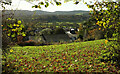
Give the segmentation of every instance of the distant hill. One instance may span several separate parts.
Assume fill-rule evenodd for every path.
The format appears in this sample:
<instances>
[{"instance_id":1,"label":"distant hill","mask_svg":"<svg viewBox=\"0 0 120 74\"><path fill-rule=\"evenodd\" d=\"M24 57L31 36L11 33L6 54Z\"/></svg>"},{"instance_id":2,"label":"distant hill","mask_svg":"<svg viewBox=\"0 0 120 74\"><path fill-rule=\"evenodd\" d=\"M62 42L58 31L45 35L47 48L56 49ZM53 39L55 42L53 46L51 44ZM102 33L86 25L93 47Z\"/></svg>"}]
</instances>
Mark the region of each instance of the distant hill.
<instances>
[{"instance_id":1,"label":"distant hill","mask_svg":"<svg viewBox=\"0 0 120 74\"><path fill-rule=\"evenodd\" d=\"M5 10L5 12L3 14L5 15L5 19L6 18L10 16L9 14L11 13L15 15L10 15L13 17L17 19L24 20L24 23L28 23L28 24L32 22L33 24L37 24L35 23L41 22L42 23L47 21L48 22L81 22L88 19L89 17L89 11L75 10L77 11L63 11L49 12L38 10L34 11L22 10Z\"/></svg>"},{"instance_id":2,"label":"distant hill","mask_svg":"<svg viewBox=\"0 0 120 74\"><path fill-rule=\"evenodd\" d=\"M33 11L23 10L5 10L5 13L16 13L14 14L19 16L20 14L20 16L23 15L33 15L35 12L35 15L73 15L80 14L80 13L84 15L85 14L89 14L89 11L75 10L77 11L59 11L53 12L49 12L38 10Z\"/></svg>"}]
</instances>

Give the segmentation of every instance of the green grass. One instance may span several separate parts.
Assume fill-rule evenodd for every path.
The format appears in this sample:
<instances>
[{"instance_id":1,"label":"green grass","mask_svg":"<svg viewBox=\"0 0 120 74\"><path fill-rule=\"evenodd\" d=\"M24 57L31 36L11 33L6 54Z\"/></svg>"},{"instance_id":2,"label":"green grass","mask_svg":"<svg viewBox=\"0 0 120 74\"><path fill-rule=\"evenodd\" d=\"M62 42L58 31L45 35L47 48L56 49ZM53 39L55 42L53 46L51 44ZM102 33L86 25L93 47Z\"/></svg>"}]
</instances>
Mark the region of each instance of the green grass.
<instances>
[{"instance_id":1,"label":"green grass","mask_svg":"<svg viewBox=\"0 0 120 74\"><path fill-rule=\"evenodd\" d=\"M57 71L64 72L77 72L75 71L82 72L115 72L113 71L118 72L118 71L115 66L116 65L112 65L109 63L100 62L98 59L99 56L101 56L101 50L103 50L107 47L106 46L104 38L103 40L99 40L83 42L79 42L67 44L56 45L44 46L28 46L22 47L18 46L10 48L13 49L13 52L11 52L7 55L6 60L7 61L3 61L3 72L11 72L9 71L16 72L51 72L59 72ZM4 56L3 59L5 58Z\"/></svg>"}]
</instances>

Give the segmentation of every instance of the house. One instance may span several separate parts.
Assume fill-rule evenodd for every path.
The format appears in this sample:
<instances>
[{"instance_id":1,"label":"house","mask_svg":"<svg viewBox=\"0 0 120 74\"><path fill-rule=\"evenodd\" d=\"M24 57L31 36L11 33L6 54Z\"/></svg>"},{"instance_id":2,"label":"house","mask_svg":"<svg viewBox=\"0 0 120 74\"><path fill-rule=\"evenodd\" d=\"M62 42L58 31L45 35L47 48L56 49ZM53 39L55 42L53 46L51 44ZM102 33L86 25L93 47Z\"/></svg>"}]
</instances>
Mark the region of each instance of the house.
<instances>
[{"instance_id":1,"label":"house","mask_svg":"<svg viewBox=\"0 0 120 74\"><path fill-rule=\"evenodd\" d=\"M43 34L39 36L29 36L29 40L33 40L37 42L42 42L40 41L49 43L52 42L62 42L60 41L65 42L70 42L71 41L70 37L66 34L57 34L43 35Z\"/></svg>"},{"instance_id":2,"label":"house","mask_svg":"<svg viewBox=\"0 0 120 74\"><path fill-rule=\"evenodd\" d=\"M36 42L45 42L44 38L41 36L29 36L29 40L34 40Z\"/></svg>"},{"instance_id":3,"label":"house","mask_svg":"<svg viewBox=\"0 0 120 74\"><path fill-rule=\"evenodd\" d=\"M60 41L65 42L69 42L71 40L69 36L66 34L53 34L49 35L44 35L44 36L46 40L46 42L62 42Z\"/></svg>"},{"instance_id":4,"label":"house","mask_svg":"<svg viewBox=\"0 0 120 74\"><path fill-rule=\"evenodd\" d=\"M77 34L75 32L79 30L71 28L70 31L71 34Z\"/></svg>"},{"instance_id":5,"label":"house","mask_svg":"<svg viewBox=\"0 0 120 74\"><path fill-rule=\"evenodd\" d=\"M72 33L69 31L66 32L66 33L71 39L73 41L77 39L77 34Z\"/></svg>"},{"instance_id":6,"label":"house","mask_svg":"<svg viewBox=\"0 0 120 74\"><path fill-rule=\"evenodd\" d=\"M49 43L52 42L69 42L73 41L77 39L77 34L75 33L71 33L71 31L76 31L76 29L72 29L69 31L65 32L65 34L42 34L39 36L29 36L29 40L33 40L37 42L42 42L40 41Z\"/></svg>"}]
</instances>

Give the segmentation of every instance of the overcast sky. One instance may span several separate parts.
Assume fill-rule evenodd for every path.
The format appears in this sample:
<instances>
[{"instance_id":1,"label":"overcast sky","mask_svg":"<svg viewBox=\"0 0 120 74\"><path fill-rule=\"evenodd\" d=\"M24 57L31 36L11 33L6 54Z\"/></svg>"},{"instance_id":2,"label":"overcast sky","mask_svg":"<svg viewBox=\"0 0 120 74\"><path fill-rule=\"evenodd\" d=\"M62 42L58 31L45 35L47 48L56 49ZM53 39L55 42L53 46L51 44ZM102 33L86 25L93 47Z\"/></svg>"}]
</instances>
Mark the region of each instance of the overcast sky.
<instances>
[{"instance_id":1,"label":"overcast sky","mask_svg":"<svg viewBox=\"0 0 120 74\"><path fill-rule=\"evenodd\" d=\"M62 4L63 5L59 6L54 5L54 6L50 4L50 6L48 8L42 7L42 9L34 8L31 7L35 4L38 4L39 0L37 3L37 1L31 2L27 2L24 0L12 0L12 5L10 6L6 6L7 9L20 10L30 10L31 11L36 10L40 10L52 12L57 11L68 11L79 10L83 10L88 11L92 9L87 8L87 6L81 1L79 4L75 5L73 1L67 2L69 3L64 3L63 0L62 0ZM95 0L84 0L86 2L93 1ZM101 1L103 0L98 0Z\"/></svg>"}]
</instances>

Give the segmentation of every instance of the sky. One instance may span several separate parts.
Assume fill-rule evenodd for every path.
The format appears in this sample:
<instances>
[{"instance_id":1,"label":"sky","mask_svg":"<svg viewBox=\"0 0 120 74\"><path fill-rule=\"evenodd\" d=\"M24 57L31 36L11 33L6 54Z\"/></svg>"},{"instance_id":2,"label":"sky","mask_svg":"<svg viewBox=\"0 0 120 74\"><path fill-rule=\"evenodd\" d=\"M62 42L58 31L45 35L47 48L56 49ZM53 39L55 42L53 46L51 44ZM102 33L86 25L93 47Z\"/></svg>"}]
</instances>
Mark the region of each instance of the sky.
<instances>
[{"instance_id":1,"label":"sky","mask_svg":"<svg viewBox=\"0 0 120 74\"><path fill-rule=\"evenodd\" d=\"M64 2L63 0L62 0L62 4L63 5L59 6L54 5L54 7L51 3L49 6L50 7L45 8L44 6L40 9L36 8L32 8L33 5L36 4L34 5L39 4L37 3L41 1L40 0L38 1L31 2L27 2L24 0L12 0L12 5L10 6L7 5L6 8L9 10L13 9L14 10L31 10L29 11L39 10L51 12L60 11L67 11L80 10L90 11L92 9L87 8L87 6L81 1L80 3L76 5L76 3L75 5L73 1L72 1L65 3ZM86 2L93 1L95 0L84 0ZM100 1L102 0L98 0Z\"/></svg>"}]
</instances>

